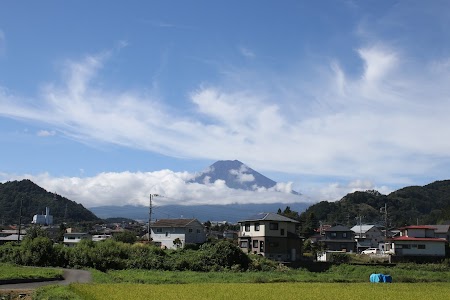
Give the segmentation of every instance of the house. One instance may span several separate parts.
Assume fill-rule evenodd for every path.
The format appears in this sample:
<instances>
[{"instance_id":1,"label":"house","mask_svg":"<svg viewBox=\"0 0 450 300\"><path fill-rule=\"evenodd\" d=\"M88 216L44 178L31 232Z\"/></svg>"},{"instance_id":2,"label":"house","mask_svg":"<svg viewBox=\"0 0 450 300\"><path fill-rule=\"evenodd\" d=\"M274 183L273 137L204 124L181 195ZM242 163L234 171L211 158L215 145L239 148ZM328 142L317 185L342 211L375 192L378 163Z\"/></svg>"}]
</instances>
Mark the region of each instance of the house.
<instances>
[{"instance_id":1,"label":"house","mask_svg":"<svg viewBox=\"0 0 450 300\"><path fill-rule=\"evenodd\" d=\"M447 240L448 243L450 240L450 225L426 225L429 226L436 228L435 231L435 237L438 238L443 238Z\"/></svg>"},{"instance_id":2,"label":"house","mask_svg":"<svg viewBox=\"0 0 450 300\"><path fill-rule=\"evenodd\" d=\"M342 251L351 252L355 251L356 243L354 237L354 232L350 228L341 225L337 225L329 228L325 230L325 239L322 240L328 250L335 251Z\"/></svg>"},{"instance_id":3,"label":"house","mask_svg":"<svg viewBox=\"0 0 450 300\"><path fill-rule=\"evenodd\" d=\"M240 230L238 236L238 242L241 249L246 253L252 253L265 256L266 258L282 261L296 261L301 251L302 241L296 232L298 221L273 213L260 213L238 222L240 226Z\"/></svg>"},{"instance_id":4,"label":"house","mask_svg":"<svg viewBox=\"0 0 450 300\"><path fill-rule=\"evenodd\" d=\"M181 248L188 244L203 244L206 240L206 235L204 225L196 219L159 219L151 225L151 237L154 243L160 247L172 249Z\"/></svg>"},{"instance_id":5,"label":"house","mask_svg":"<svg viewBox=\"0 0 450 300\"><path fill-rule=\"evenodd\" d=\"M65 233L63 242L65 246L72 247L74 246L82 240L92 240L92 236L90 234L86 233L74 233L70 232L72 233Z\"/></svg>"},{"instance_id":6,"label":"house","mask_svg":"<svg viewBox=\"0 0 450 300\"><path fill-rule=\"evenodd\" d=\"M354 225L351 229L354 233L354 237L356 241L357 250L360 252L366 249L371 248L379 248L379 244L384 244L385 238L382 231L378 227L374 225Z\"/></svg>"},{"instance_id":7,"label":"house","mask_svg":"<svg viewBox=\"0 0 450 300\"><path fill-rule=\"evenodd\" d=\"M20 236L18 235L19 231L16 229L11 229L7 230L1 230L0 233L0 245L4 244L8 242L13 242L22 241L26 234L26 230L21 229L20 232Z\"/></svg>"},{"instance_id":8,"label":"house","mask_svg":"<svg viewBox=\"0 0 450 300\"><path fill-rule=\"evenodd\" d=\"M446 253L445 250L447 241L443 238L437 238L435 235L436 226L421 225L419 226L408 226L400 228L400 236L391 238L389 239L390 243L390 253L400 256L417 256L440 257L444 257Z\"/></svg>"}]
</instances>

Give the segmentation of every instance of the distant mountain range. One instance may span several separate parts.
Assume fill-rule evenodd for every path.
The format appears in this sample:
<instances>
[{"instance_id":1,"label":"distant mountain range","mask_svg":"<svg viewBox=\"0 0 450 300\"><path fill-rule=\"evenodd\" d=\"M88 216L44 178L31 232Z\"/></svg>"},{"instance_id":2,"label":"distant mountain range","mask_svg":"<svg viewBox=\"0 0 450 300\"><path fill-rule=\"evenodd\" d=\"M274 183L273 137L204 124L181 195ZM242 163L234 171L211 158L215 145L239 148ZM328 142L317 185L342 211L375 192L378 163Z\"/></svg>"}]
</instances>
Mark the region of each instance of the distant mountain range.
<instances>
[{"instance_id":1,"label":"distant mountain range","mask_svg":"<svg viewBox=\"0 0 450 300\"><path fill-rule=\"evenodd\" d=\"M288 204L294 210L303 211L310 205L306 203L283 204L285 203L272 203L270 204L240 204L218 205L171 205L155 207L152 212L152 219L175 218L196 218L201 221L226 221L230 223L235 223L240 220L247 218L251 215L262 212L276 212L279 208L284 209ZM127 205L125 206L103 206L90 208L92 212L101 218L121 217L144 221L148 220L149 214L149 206L137 206Z\"/></svg>"}]
</instances>

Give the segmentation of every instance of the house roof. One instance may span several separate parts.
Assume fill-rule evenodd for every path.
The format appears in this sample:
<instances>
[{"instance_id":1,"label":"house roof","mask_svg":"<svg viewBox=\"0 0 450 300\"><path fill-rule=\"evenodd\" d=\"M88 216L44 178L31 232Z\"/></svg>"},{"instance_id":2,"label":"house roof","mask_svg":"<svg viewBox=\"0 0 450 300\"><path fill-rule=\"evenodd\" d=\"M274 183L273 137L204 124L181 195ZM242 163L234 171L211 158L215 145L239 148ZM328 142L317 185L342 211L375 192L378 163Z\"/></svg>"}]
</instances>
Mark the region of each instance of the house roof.
<instances>
[{"instance_id":1,"label":"house roof","mask_svg":"<svg viewBox=\"0 0 450 300\"><path fill-rule=\"evenodd\" d=\"M400 230L411 229L435 229L437 228L433 225L434 226L426 225L410 225L412 226L407 226L399 228Z\"/></svg>"},{"instance_id":2,"label":"house roof","mask_svg":"<svg viewBox=\"0 0 450 300\"><path fill-rule=\"evenodd\" d=\"M159 220L158 220L151 225L154 227L185 227L191 224L192 223L196 222L200 224L202 224L196 219L161 219Z\"/></svg>"},{"instance_id":3,"label":"house roof","mask_svg":"<svg viewBox=\"0 0 450 300\"><path fill-rule=\"evenodd\" d=\"M398 237L390 238L390 240L394 242L397 241L412 241L427 242L425 241L432 242L446 242L446 240L441 238L418 238L405 236L402 236Z\"/></svg>"},{"instance_id":4,"label":"house roof","mask_svg":"<svg viewBox=\"0 0 450 300\"><path fill-rule=\"evenodd\" d=\"M450 232L450 225L427 225L425 226L430 226L434 228L435 228L435 233L446 233Z\"/></svg>"},{"instance_id":5,"label":"house roof","mask_svg":"<svg viewBox=\"0 0 450 300\"><path fill-rule=\"evenodd\" d=\"M325 229L325 231L330 232L347 232L352 231L351 229L346 226L338 225Z\"/></svg>"},{"instance_id":6,"label":"house roof","mask_svg":"<svg viewBox=\"0 0 450 300\"><path fill-rule=\"evenodd\" d=\"M364 233L368 231L374 227L377 227L374 225L356 225L352 227L351 230L356 233Z\"/></svg>"},{"instance_id":7,"label":"house roof","mask_svg":"<svg viewBox=\"0 0 450 300\"><path fill-rule=\"evenodd\" d=\"M297 221L278 214L272 213L260 213L255 215L249 217L249 218L237 222L240 223L250 221L280 221L285 222L300 223Z\"/></svg>"}]
</instances>

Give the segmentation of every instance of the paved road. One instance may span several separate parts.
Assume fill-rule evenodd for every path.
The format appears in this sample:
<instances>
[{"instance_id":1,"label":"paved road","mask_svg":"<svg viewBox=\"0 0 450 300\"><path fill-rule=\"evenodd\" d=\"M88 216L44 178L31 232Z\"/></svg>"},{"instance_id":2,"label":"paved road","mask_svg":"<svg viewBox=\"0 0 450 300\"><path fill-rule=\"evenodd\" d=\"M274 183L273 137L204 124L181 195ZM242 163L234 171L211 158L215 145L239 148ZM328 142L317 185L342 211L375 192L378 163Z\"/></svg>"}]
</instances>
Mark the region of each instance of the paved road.
<instances>
[{"instance_id":1,"label":"paved road","mask_svg":"<svg viewBox=\"0 0 450 300\"><path fill-rule=\"evenodd\" d=\"M87 283L92 281L92 277L89 271L69 269L63 269L63 280L50 281L40 282L26 283L10 284L0 285L0 289L5 290L30 290L35 289L42 286L54 284L68 285L68 284L76 282L83 283Z\"/></svg>"}]
</instances>

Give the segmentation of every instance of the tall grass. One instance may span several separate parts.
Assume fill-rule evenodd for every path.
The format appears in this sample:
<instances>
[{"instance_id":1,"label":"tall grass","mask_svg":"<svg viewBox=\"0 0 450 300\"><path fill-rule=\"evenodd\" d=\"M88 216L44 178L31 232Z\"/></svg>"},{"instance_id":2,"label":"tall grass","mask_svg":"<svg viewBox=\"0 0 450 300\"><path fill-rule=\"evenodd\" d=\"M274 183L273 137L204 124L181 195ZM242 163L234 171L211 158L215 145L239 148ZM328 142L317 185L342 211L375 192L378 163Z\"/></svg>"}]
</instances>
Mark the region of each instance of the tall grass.
<instances>
[{"instance_id":1,"label":"tall grass","mask_svg":"<svg viewBox=\"0 0 450 300\"><path fill-rule=\"evenodd\" d=\"M23 279L46 279L62 277L63 272L62 270L46 268L27 267L4 263L0 263L0 280Z\"/></svg>"}]
</instances>

